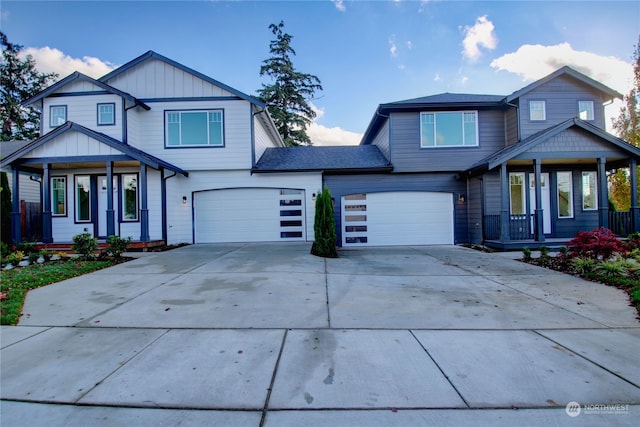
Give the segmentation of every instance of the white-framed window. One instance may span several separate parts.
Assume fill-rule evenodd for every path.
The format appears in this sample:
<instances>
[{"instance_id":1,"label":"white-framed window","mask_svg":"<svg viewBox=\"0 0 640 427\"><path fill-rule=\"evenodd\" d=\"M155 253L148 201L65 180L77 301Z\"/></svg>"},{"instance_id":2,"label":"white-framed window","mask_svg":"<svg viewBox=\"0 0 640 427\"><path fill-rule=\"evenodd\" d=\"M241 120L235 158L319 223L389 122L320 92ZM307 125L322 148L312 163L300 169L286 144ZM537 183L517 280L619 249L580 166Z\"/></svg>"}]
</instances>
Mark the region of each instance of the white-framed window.
<instances>
[{"instance_id":1,"label":"white-framed window","mask_svg":"<svg viewBox=\"0 0 640 427\"><path fill-rule=\"evenodd\" d=\"M188 111L165 111L165 147L219 147L224 146L223 121L223 110L192 110Z\"/></svg>"},{"instance_id":2,"label":"white-framed window","mask_svg":"<svg viewBox=\"0 0 640 427\"><path fill-rule=\"evenodd\" d=\"M529 103L529 115L531 121L542 121L546 120L546 102L543 100L530 100Z\"/></svg>"},{"instance_id":3,"label":"white-framed window","mask_svg":"<svg viewBox=\"0 0 640 427\"><path fill-rule=\"evenodd\" d=\"M57 127L64 124L67 120L67 105L58 105L56 106L50 106L50 127Z\"/></svg>"},{"instance_id":4,"label":"white-framed window","mask_svg":"<svg viewBox=\"0 0 640 427\"><path fill-rule=\"evenodd\" d=\"M76 222L91 222L91 180L89 175L77 175L75 178L75 218Z\"/></svg>"},{"instance_id":5,"label":"white-framed window","mask_svg":"<svg viewBox=\"0 0 640 427\"><path fill-rule=\"evenodd\" d=\"M509 174L510 188L510 213L513 215L520 215L526 213L525 184L525 176L524 172L515 172Z\"/></svg>"},{"instance_id":6,"label":"white-framed window","mask_svg":"<svg viewBox=\"0 0 640 427\"><path fill-rule=\"evenodd\" d=\"M582 172L582 206L583 210L598 210L597 185L597 172L593 171L589 171L587 172Z\"/></svg>"},{"instance_id":7,"label":"white-framed window","mask_svg":"<svg viewBox=\"0 0 640 427\"><path fill-rule=\"evenodd\" d=\"M115 103L97 103L97 125L100 126L115 125Z\"/></svg>"},{"instance_id":8,"label":"white-framed window","mask_svg":"<svg viewBox=\"0 0 640 427\"><path fill-rule=\"evenodd\" d=\"M478 123L476 111L448 111L446 112L424 112L420 114L421 134L421 148L447 147L457 147L478 146Z\"/></svg>"},{"instance_id":9,"label":"white-framed window","mask_svg":"<svg viewBox=\"0 0 640 427\"><path fill-rule=\"evenodd\" d=\"M63 177L51 177L51 210L52 216L67 216L66 185L66 177L62 176Z\"/></svg>"},{"instance_id":10,"label":"white-framed window","mask_svg":"<svg viewBox=\"0 0 640 427\"><path fill-rule=\"evenodd\" d=\"M574 218L573 207L573 193L572 172L566 172L557 172L557 191L558 213L558 218Z\"/></svg>"},{"instance_id":11,"label":"white-framed window","mask_svg":"<svg viewBox=\"0 0 640 427\"><path fill-rule=\"evenodd\" d=\"M138 178L137 174L122 174L122 221L138 221Z\"/></svg>"},{"instance_id":12,"label":"white-framed window","mask_svg":"<svg viewBox=\"0 0 640 427\"><path fill-rule=\"evenodd\" d=\"M583 120L590 121L594 120L594 101L578 101L578 117Z\"/></svg>"}]
</instances>

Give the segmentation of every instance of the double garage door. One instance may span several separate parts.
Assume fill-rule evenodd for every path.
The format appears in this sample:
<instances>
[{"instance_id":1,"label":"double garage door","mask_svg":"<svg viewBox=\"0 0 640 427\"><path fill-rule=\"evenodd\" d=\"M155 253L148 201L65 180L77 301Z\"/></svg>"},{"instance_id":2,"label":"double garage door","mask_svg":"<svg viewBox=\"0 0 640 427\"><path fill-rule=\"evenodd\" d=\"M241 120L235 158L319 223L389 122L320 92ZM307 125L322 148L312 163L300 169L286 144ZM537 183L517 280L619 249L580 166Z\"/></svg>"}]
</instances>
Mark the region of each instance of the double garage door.
<instances>
[{"instance_id":1,"label":"double garage door","mask_svg":"<svg viewBox=\"0 0 640 427\"><path fill-rule=\"evenodd\" d=\"M213 190L194 193L194 203L195 243L201 243L281 241L306 241L304 198L304 190L294 189L252 188Z\"/></svg>"},{"instance_id":2,"label":"double garage door","mask_svg":"<svg viewBox=\"0 0 640 427\"><path fill-rule=\"evenodd\" d=\"M380 193L364 193L342 196L342 243L344 247L372 245L380 246L387 245L412 245L453 244L454 240L453 209L453 197L451 193L422 192L384 192Z\"/></svg>"}]
</instances>

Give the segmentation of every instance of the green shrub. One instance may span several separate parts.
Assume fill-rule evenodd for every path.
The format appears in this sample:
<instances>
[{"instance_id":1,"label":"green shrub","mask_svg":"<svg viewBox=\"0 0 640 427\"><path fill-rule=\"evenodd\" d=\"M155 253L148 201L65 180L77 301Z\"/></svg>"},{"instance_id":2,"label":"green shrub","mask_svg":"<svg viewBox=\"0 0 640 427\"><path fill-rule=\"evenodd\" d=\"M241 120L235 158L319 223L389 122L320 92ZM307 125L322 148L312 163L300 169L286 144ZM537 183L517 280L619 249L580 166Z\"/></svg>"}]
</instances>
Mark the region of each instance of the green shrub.
<instances>
[{"instance_id":1,"label":"green shrub","mask_svg":"<svg viewBox=\"0 0 640 427\"><path fill-rule=\"evenodd\" d=\"M126 251L128 247L132 240L130 236L125 239L118 236L113 235L108 237L107 241L108 245L106 249L106 253L110 256L116 258L121 258L122 253Z\"/></svg>"},{"instance_id":2,"label":"green shrub","mask_svg":"<svg viewBox=\"0 0 640 427\"><path fill-rule=\"evenodd\" d=\"M527 246L523 246L522 250L523 254L523 260L526 261L530 261L532 257L531 254L531 249Z\"/></svg>"},{"instance_id":3,"label":"green shrub","mask_svg":"<svg viewBox=\"0 0 640 427\"><path fill-rule=\"evenodd\" d=\"M315 240L312 246L311 253L316 256L334 258L338 257L336 246L337 236L335 228L335 222L333 205L333 201L329 190L326 186L323 191L318 193L316 200L315 220L314 224Z\"/></svg>"},{"instance_id":4,"label":"green shrub","mask_svg":"<svg viewBox=\"0 0 640 427\"><path fill-rule=\"evenodd\" d=\"M15 251L6 256L5 261L15 266L21 261L25 255L22 251Z\"/></svg>"},{"instance_id":5,"label":"green shrub","mask_svg":"<svg viewBox=\"0 0 640 427\"><path fill-rule=\"evenodd\" d=\"M598 278L605 282L610 282L618 278L622 278L628 276L627 266L623 262L617 261L606 261L595 265L594 271L598 276Z\"/></svg>"},{"instance_id":6,"label":"green shrub","mask_svg":"<svg viewBox=\"0 0 640 427\"><path fill-rule=\"evenodd\" d=\"M589 258L574 258L572 261L572 265L576 272L578 274L583 276L593 272L596 265L596 260Z\"/></svg>"},{"instance_id":7,"label":"green shrub","mask_svg":"<svg viewBox=\"0 0 640 427\"><path fill-rule=\"evenodd\" d=\"M72 247L73 251L79 255L81 259L88 260L92 260L96 258L95 252L98 247L97 238L92 237L90 233L84 233L77 235L73 236L73 240L74 244Z\"/></svg>"},{"instance_id":8,"label":"green shrub","mask_svg":"<svg viewBox=\"0 0 640 427\"><path fill-rule=\"evenodd\" d=\"M14 246L15 250L17 250L22 252L26 255L28 255L32 253L37 252L36 245L35 243L31 242L22 242L20 243L16 243Z\"/></svg>"}]
</instances>

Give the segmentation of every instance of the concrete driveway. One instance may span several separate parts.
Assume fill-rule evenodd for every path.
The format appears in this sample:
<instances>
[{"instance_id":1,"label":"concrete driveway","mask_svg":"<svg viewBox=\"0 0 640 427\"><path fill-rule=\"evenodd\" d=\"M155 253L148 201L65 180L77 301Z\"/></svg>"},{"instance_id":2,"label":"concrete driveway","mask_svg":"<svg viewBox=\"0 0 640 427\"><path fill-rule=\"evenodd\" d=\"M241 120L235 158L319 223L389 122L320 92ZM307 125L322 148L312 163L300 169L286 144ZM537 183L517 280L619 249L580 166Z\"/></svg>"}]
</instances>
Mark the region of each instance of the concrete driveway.
<instances>
[{"instance_id":1,"label":"concrete driveway","mask_svg":"<svg viewBox=\"0 0 640 427\"><path fill-rule=\"evenodd\" d=\"M341 251L339 259L323 259L309 255L310 244L229 244L190 246L163 253L145 255L134 261L29 292L20 326L1 328L1 420L3 425L55 426L116 425L352 426L427 425L637 425L640 408L640 324L623 291L522 263L504 254L488 254L453 246L374 248Z\"/></svg>"}]
</instances>

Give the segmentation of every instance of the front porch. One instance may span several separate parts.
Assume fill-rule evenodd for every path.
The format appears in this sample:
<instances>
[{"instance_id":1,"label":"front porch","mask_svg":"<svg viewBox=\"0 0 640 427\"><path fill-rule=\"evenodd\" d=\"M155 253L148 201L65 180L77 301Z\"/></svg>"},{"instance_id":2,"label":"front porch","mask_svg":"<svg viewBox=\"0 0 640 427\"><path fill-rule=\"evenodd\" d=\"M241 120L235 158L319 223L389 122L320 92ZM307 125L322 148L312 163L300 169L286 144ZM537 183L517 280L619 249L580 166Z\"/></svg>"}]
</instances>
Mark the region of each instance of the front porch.
<instances>
[{"instance_id":1,"label":"front porch","mask_svg":"<svg viewBox=\"0 0 640 427\"><path fill-rule=\"evenodd\" d=\"M63 242L49 243L37 242L35 245L37 250L45 250L55 252L72 252L73 242ZM164 246L165 246L165 241L163 240L137 241L132 241L128 246L128 250L147 252L148 250ZM101 252L107 248L108 244L105 240L98 240L98 250Z\"/></svg>"}]
</instances>

